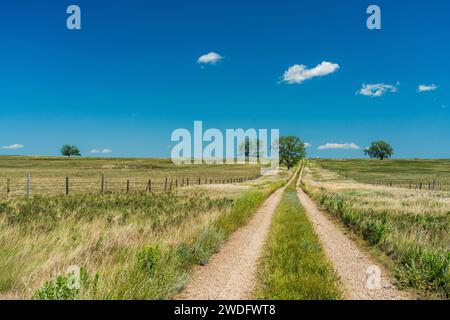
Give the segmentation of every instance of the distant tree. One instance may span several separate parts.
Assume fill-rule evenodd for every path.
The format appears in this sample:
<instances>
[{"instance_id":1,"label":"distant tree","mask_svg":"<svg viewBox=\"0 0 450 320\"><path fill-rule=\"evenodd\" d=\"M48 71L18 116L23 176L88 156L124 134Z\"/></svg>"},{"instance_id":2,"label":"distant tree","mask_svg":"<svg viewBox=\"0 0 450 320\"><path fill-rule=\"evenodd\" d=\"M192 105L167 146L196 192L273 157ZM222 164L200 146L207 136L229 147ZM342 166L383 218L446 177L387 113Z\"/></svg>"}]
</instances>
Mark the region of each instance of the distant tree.
<instances>
[{"instance_id":1,"label":"distant tree","mask_svg":"<svg viewBox=\"0 0 450 320\"><path fill-rule=\"evenodd\" d=\"M239 146L239 154L245 156L246 162L250 157L254 158L258 159L264 155L263 147L263 143L260 139L252 140L251 140L247 137L246 137L244 142L242 142Z\"/></svg>"},{"instance_id":2,"label":"distant tree","mask_svg":"<svg viewBox=\"0 0 450 320\"><path fill-rule=\"evenodd\" d=\"M301 159L305 158L306 154L305 144L298 137L294 136L284 136L279 138L278 146L279 150L280 164L285 165L289 169L296 165Z\"/></svg>"},{"instance_id":3,"label":"distant tree","mask_svg":"<svg viewBox=\"0 0 450 320\"><path fill-rule=\"evenodd\" d=\"M70 157L73 156L81 156L79 149L76 146L72 145L64 145L61 149L61 154L64 156Z\"/></svg>"},{"instance_id":4,"label":"distant tree","mask_svg":"<svg viewBox=\"0 0 450 320\"><path fill-rule=\"evenodd\" d=\"M392 157L394 153L394 151L392 147L386 142L382 141L375 141L371 143L371 145L364 150L364 154L368 155L371 158L377 158L381 160Z\"/></svg>"}]
</instances>

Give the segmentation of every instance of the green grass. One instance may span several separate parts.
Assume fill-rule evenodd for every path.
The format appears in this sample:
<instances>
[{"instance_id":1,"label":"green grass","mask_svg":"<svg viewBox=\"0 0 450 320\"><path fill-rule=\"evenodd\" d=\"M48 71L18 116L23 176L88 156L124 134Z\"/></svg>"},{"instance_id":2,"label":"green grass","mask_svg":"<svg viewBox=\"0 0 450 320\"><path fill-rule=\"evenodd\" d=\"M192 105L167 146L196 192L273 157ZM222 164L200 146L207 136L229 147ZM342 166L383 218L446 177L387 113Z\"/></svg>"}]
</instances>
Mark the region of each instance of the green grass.
<instances>
[{"instance_id":1,"label":"green grass","mask_svg":"<svg viewBox=\"0 0 450 320\"><path fill-rule=\"evenodd\" d=\"M0 298L74 299L169 299L179 292L188 280L190 267L195 264L206 264L209 258L220 246L230 233L242 225L267 196L286 181L286 177L261 178L241 186L222 186L217 190L208 186L188 189L171 194L135 192L131 193L81 194L66 196L35 196L27 200L22 197L0 200ZM82 267L84 278L82 289L75 292L68 289L65 271L70 264Z\"/></svg>"},{"instance_id":2,"label":"green grass","mask_svg":"<svg viewBox=\"0 0 450 320\"><path fill-rule=\"evenodd\" d=\"M342 296L337 286L337 278L325 256L318 239L298 199L294 180L285 190L280 203L276 211L270 236L267 244L266 251L260 263L258 274L258 287L256 294L257 299L316 300L327 299L325 300L338 299Z\"/></svg>"},{"instance_id":3,"label":"green grass","mask_svg":"<svg viewBox=\"0 0 450 320\"><path fill-rule=\"evenodd\" d=\"M444 189L450 190L450 159L386 159L381 161L373 159L318 159L313 161L324 168L336 172L345 177L364 183L385 184L392 183L396 186L401 185L405 187L412 183L414 188L420 182L427 184L434 180L437 183L436 188L440 188L441 181Z\"/></svg>"},{"instance_id":4,"label":"green grass","mask_svg":"<svg viewBox=\"0 0 450 320\"><path fill-rule=\"evenodd\" d=\"M257 178L260 173L259 165L174 165L170 159L144 158L74 158L52 157L0 156L0 198L6 197L7 181L10 180L10 196L22 196L26 194L26 174L31 173L31 195L50 195L61 194L65 192L65 178L69 177L69 190L70 194L98 193L100 189L102 173L106 177L108 191L116 192L124 192L129 179L131 192L137 192L145 190L149 179L152 179L152 191L160 191L164 189L165 179L173 180L173 188L176 180L179 187L184 179L185 185L188 178L190 184L198 184L198 178L202 184L213 182L218 183L230 182L231 179L246 178Z\"/></svg>"},{"instance_id":5,"label":"green grass","mask_svg":"<svg viewBox=\"0 0 450 320\"><path fill-rule=\"evenodd\" d=\"M245 223L252 214L262 203L268 195L268 191L256 190L250 190L237 198L231 209L226 213L213 220L210 224L204 226L194 233L179 239L176 244L172 243L159 243L157 247L159 253L152 263L152 269L142 268L142 263L137 259L136 264L127 270L122 270L114 276L112 290L107 290L105 295L96 298L107 299L169 299L181 290L188 280L188 272L191 266L197 264L203 265L207 263L212 254L218 250L229 234L236 230L241 224ZM148 246L143 248L137 256L142 255L142 250L146 250Z\"/></svg>"},{"instance_id":6,"label":"green grass","mask_svg":"<svg viewBox=\"0 0 450 320\"><path fill-rule=\"evenodd\" d=\"M392 259L396 266L394 271L400 287L418 289L426 295L433 295L438 294L447 299L450 294L450 241L449 237L450 217L450 193L446 191L412 190L401 188L390 188L382 186L373 186L354 182L318 166L322 161L310 161L309 172L304 180L304 189L324 208L342 221L344 225L373 246L379 249ZM440 170L440 162L438 162L436 170ZM391 162L396 169L397 163ZM389 175L389 170L384 174Z\"/></svg>"}]
</instances>

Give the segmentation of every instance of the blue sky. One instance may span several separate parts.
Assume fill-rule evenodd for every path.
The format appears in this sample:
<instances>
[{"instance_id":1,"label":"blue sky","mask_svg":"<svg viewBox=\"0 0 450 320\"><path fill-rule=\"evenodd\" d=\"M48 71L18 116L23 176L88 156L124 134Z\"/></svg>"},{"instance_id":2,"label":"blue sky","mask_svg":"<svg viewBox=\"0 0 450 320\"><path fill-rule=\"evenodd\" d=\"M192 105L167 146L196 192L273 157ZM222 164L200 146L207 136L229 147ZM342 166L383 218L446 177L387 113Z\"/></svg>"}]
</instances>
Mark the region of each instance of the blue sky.
<instances>
[{"instance_id":1,"label":"blue sky","mask_svg":"<svg viewBox=\"0 0 450 320\"><path fill-rule=\"evenodd\" d=\"M84 155L141 157L170 156L170 133L177 128L192 128L194 120L202 120L205 128L279 128L282 135L297 135L312 145L308 149L310 157L362 157L362 148L374 140L383 139L393 144L397 157L421 157L448 158L450 149L450 49L448 16L450 7L449 1L324 1L202 1L75 0L71 2L40 0L36 1L12 1L1 4L0 97L0 154L57 155L61 146L66 143L78 145ZM71 4L79 4L82 14L82 30L69 31L66 27L66 7ZM366 8L371 4L378 4L382 11L382 30L368 30ZM357 94L364 84L375 85L386 90L380 97ZM210 52L218 53L222 58L215 64L199 64L197 58ZM282 81L286 71L296 65L303 65L310 71L291 69L292 80L307 79L298 84ZM437 86L435 90L418 92L418 85ZM104 154L91 154L92 149L112 151ZM326 71L321 62L329 62L332 66Z\"/></svg>"}]
</instances>

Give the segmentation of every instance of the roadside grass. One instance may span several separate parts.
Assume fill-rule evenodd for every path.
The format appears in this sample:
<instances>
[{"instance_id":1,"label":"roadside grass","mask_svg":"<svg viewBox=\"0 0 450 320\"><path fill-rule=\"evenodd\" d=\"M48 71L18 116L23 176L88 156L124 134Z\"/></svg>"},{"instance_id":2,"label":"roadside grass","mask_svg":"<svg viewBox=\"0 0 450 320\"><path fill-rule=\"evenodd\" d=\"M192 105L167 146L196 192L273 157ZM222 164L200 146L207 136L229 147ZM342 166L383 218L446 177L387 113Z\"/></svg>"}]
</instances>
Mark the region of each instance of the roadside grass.
<instances>
[{"instance_id":1,"label":"roadside grass","mask_svg":"<svg viewBox=\"0 0 450 320\"><path fill-rule=\"evenodd\" d=\"M342 298L337 284L338 279L326 257L310 222L298 198L296 188L296 178L286 188L275 214L270 234L264 255L261 259L258 270L258 284L255 294L256 299L269 300L332 300Z\"/></svg>"},{"instance_id":2,"label":"roadside grass","mask_svg":"<svg viewBox=\"0 0 450 320\"><path fill-rule=\"evenodd\" d=\"M213 253L218 250L229 234L242 225L272 192L285 183L285 177L268 181L262 178L260 184L253 182L248 189L239 194L222 191L221 195L210 195L207 190L192 188L173 194L132 193L126 194L91 194L67 196L34 197L29 199L17 198L0 201L0 298L71 299L169 299L180 291L189 279L189 271L193 264L205 264ZM75 289L69 285L71 278L65 272L70 265L82 266L81 288Z\"/></svg>"},{"instance_id":3,"label":"roadside grass","mask_svg":"<svg viewBox=\"0 0 450 320\"><path fill-rule=\"evenodd\" d=\"M450 244L449 236L450 216L450 193L442 191L426 191L384 187L359 183L345 178L322 168L310 160L309 171L303 181L303 186L306 192L324 208L343 222L346 227L350 229L373 246L378 248L386 254L395 264L394 273L397 279L399 287L419 289L426 295L438 294L444 298L448 298L450 293L450 256L449 252Z\"/></svg>"}]
</instances>

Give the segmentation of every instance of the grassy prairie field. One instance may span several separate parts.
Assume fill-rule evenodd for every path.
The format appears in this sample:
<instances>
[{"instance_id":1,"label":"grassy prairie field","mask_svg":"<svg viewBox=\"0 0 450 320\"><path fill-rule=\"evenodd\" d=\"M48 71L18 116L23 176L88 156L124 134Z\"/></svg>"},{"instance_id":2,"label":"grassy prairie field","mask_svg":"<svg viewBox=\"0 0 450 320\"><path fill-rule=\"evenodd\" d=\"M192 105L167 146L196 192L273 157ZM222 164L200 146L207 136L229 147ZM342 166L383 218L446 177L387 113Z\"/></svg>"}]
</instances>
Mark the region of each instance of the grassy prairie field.
<instances>
[{"instance_id":1,"label":"grassy prairie field","mask_svg":"<svg viewBox=\"0 0 450 320\"><path fill-rule=\"evenodd\" d=\"M150 178L153 191L163 190L166 177L172 182L172 186L186 184L189 178L189 184L198 184L200 178L200 183L224 183L241 178L250 179L258 177L259 173L259 166L239 165L184 165L178 166L173 164L170 159L126 158L79 158L0 156L0 198L5 197L9 178L9 196L18 196L26 194L26 184L27 174L31 174L31 193L38 195L52 195L65 193L65 177L69 177L69 190L70 194L93 192L99 192L101 188L102 174L104 174L108 191L119 192L126 190L128 179L130 191L142 191L146 189Z\"/></svg>"},{"instance_id":2,"label":"grassy prairie field","mask_svg":"<svg viewBox=\"0 0 450 320\"><path fill-rule=\"evenodd\" d=\"M428 188L428 184L434 180L435 182L435 189L440 189L442 184L442 189L446 190L450 190L450 159L386 159L382 161L374 159L316 159L315 162L324 168L338 173L342 176L353 179L359 182L385 185L391 183L395 186L409 187L410 182L412 184L412 188L416 188L419 183L423 183L423 188Z\"/></svg>"},{"instance_id":3,"label":"grassy prairie field","mask_svg":"<svg viewBox=\"0 0 450 320\"><path fill-rule=\"evenodd\" d=\"M272 192L284 184L290 174L285 171L276 176L258 178L244 183L196 185L178 189L173 193L123 192L94 193L90 192L67 195L35 195L28 199L21 197L0 198L0 298L73 299L166 299L175 295L188 281L190 267L195 264L204 264L221 245L228 235L242 225ZM98 173L109 165L108 174L120 176L123 171L127 177L151 174L162 177L175 173L179 176L225 177L255 175L255 168L250 166L184 166L176 169L167 160L121 159L101 160L97 159L77 160L50 159L48 163L40 157L35 163L29 159L18 158L17 164L10 158L2 163L2 174L19 175L17 171L27 172L31 167L37 176L40 172L51 179L68 173L85 175L85 170ZM72 265L81 267L81 288L76 290L69 287L70 279L65 276L67 268ZM116 167L127 164L127 169Z\"/></svg>"},{"instance_id":4,"label":"grassy prairie field","mask_svg":"<svg viewBox=\"0 0 450 320\"><path fill-rule=\"evenodd\" d=\"M275 213L274 219L266 250L260 262L258 274L258 287L256 293L257 299L310 300L332 300L341 298L341 293L338 287L338 279L327 259L311 224L297 196L296 178L286 187L280 203Z\"/></svg>"},{"instance_id":5,"label":"grassy prairie field","mask_svg":"<svg viewBox=\"0 0 450 320\"><path fill-rule=\"evenodd\" d=\"M396 264L395 273L399 286L416 288L426 293L437 294L447 299L450 294L450 192L437 190L419 190L361 183L347 177L352 176L357 180L364 181L374 175L368 171L374 166L377 176L387 179L396 177L404 179L436 175L442 170L444 177L449 171L445 165L446 161L431 161L418 160L414 165L414 160L404 161L383 161L383 164L376 164L371 160L365 160L367 164L362 160L337 161L333 160L309 160L307 174L303 182L304 189L324 208L337 217L349 228L366 240L369 244L382 250ZM416 171L424 162L426 164L425 169ZM345 171L346 177L337 174ZM401 174L396 171L401 166ZM356 163L356 172L352 171ZM365 169L368 177L363 174ZM436 168L432 167L435 162Z\"/></svg>"}]
</instances>

